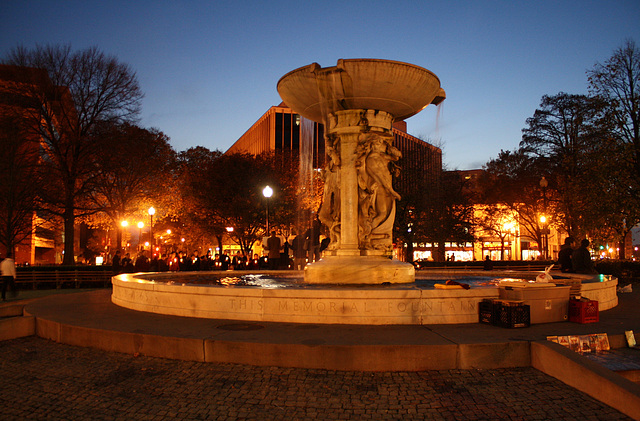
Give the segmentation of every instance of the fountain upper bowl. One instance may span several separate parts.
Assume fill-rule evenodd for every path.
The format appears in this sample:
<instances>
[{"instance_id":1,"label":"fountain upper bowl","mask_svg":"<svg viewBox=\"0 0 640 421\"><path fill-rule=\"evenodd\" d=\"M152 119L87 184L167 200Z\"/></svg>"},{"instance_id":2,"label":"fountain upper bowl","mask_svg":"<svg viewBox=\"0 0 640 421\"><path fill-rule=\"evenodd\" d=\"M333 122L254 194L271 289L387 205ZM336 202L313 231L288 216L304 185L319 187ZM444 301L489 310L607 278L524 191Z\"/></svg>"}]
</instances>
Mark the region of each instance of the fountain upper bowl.
<instances>
[{"instance_id":1,"label":"fountain upper bowl","mask_svg":"<svg viewBox=\"0 0 640 421\"><path fill-rule=\"evenodd\" d=\"M403 120L416 114L430 104L438 104L446 98L445 92L441 87L439 78L428 70L412 64L396 61L376 59L339 59L336 66L323 68L316 63L301 67L286 74L278 82L277 89L284 102L297 113L306 118L320 123L324 122L327 114L337 111L352 109L369 109L388 112L397 120Z\"/></svg>"}]
</instances>

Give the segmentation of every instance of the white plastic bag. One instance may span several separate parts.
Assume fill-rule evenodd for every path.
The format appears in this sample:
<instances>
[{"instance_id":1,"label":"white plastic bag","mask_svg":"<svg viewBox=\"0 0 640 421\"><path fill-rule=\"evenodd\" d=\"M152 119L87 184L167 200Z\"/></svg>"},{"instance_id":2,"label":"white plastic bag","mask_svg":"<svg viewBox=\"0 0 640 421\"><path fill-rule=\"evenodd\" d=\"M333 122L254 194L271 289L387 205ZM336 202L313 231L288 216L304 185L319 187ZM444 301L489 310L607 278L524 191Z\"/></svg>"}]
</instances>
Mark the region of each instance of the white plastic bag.
<instances>
[{"instance_id":1,"label":"white plastic bag","mask_svg":"<svg viewBox=\"0 0 640 421\"><path fill-rule=\"evenodd\" d=\"M620 293L631 293L632 291L632 284L629 284L623 287L618 286L617 288L617 292Z\"/></svg>"},{"instance_id":2,"label":"white plastic bag","mask_svg":"<svg viewBox=\"0 0 640 421\"><path fill-rule=\"evenodd\" d=\"M553 277L549 274L550 270L554 267L553 263L552 265L546 268L545 271L537 276L535 282L538 283L549 283L553 281Z\"/></svg>"}]
</instances>

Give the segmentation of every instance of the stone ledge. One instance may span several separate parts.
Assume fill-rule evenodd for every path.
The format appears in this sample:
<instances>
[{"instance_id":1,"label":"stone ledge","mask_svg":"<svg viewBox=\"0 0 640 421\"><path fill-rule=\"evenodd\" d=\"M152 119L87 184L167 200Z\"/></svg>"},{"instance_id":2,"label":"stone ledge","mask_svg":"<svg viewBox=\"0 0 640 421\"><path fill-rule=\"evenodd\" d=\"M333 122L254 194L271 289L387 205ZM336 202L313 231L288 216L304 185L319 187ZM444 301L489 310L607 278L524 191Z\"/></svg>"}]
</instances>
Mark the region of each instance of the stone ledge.
<instances>
[{"instance_id":1,"label":"stone ledge","mask_svg":"<svg viewBox=\"0 0 640 421\"><path fill-rule=\"evenodd\" d=\"M0 319L0 340L6 340L35 335L35 318L31 316L21 316L19 317L13 317L4 319Z\"/></svg>"},{"instance_id":2,"label":"stone ledge","mask_svg":"<svg viewBox=\"0 0 640 421\"><path fill-rule=\"evenodd\" d=\"M6 304L0 307L0 317L16 317L23 316L24 308L24 304Z\"/></svg>"},{"instance_id":3,"label":"stone ledge","mask_svg":"<svg viewBox=\"0 0 640 421\"><path fill-rule=\"evenodd\" d=\"M598 400L635 419L639 419L640 409L640 386L614 372L603 367L558 344L547 341L531 342L531 366L593 397Z\"/></svg>"}]
</instances>

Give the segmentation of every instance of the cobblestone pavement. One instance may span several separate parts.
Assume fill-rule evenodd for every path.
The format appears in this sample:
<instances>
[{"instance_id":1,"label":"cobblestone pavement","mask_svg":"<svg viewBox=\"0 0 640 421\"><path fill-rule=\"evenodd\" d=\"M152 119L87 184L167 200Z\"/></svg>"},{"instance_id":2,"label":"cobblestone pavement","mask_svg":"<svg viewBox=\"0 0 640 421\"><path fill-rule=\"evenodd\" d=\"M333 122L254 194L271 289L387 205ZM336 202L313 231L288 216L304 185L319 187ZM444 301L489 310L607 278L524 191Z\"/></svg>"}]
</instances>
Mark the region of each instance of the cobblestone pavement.
<instances>
[{"instance_id":1,"label":"cobblestone pavement","mask_svg":"<svg viewBox=\"0 0 640 421\"><path fill-rule=\"evenodd\" d=\"M165 419L212 420L256 419L263 420L343 419L526 420L623 420L629 418L594 399L532 368L378 373L299 369L188 362L128 355L60 344L35 337L0 342L0 403L2 420L161 420Z\"/></svg>"}]
</instances>

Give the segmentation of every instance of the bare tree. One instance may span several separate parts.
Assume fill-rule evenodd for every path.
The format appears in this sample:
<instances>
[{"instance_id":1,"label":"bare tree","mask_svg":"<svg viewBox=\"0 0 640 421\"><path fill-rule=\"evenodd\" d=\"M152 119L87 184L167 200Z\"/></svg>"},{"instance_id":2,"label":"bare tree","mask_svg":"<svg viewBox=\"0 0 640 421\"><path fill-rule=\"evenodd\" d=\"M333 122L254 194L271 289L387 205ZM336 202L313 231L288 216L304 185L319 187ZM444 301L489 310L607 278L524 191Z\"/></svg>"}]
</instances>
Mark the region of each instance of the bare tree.
<instances>
[{"instance_id":1,"label":"bare tree","mask_svg":"<svg viewBox=\"0 0 640 421\"><path fill-rule=\"evenodd\" d=\"M74 226L76 218L96 211L87 197L96 173L94 164L96 149L91 134L98 122L122 123L135 120L139 113L142 94L135 73L125 64L119 62L115 57L106 55L94 47L75 52L68 46L52 46L48 45L27 49L21 46L11 50L5 62L17 66L45 69L52 83L32 84L31 96L37 103L30 116L32 128L42 140L42 155L46 176L40 194L44 202L48 204L48 210L64 219L64 264L74 264Z\"/></svg>"},{"instance_id":2,"label":"bare tree","mask_svg":"<svg viewBox=\"0 0 640 421\"><path fill-rule=\"evenodd\" d=\"M621 142L630 146L632 152L630 156L636 173L636 178L640 180L640 51L633 40L629 39L603 64L598 63L588 73L591 92L607 100L614 109L613 116L615 118L617 134Z\"/></svg>"}]
</instances>

